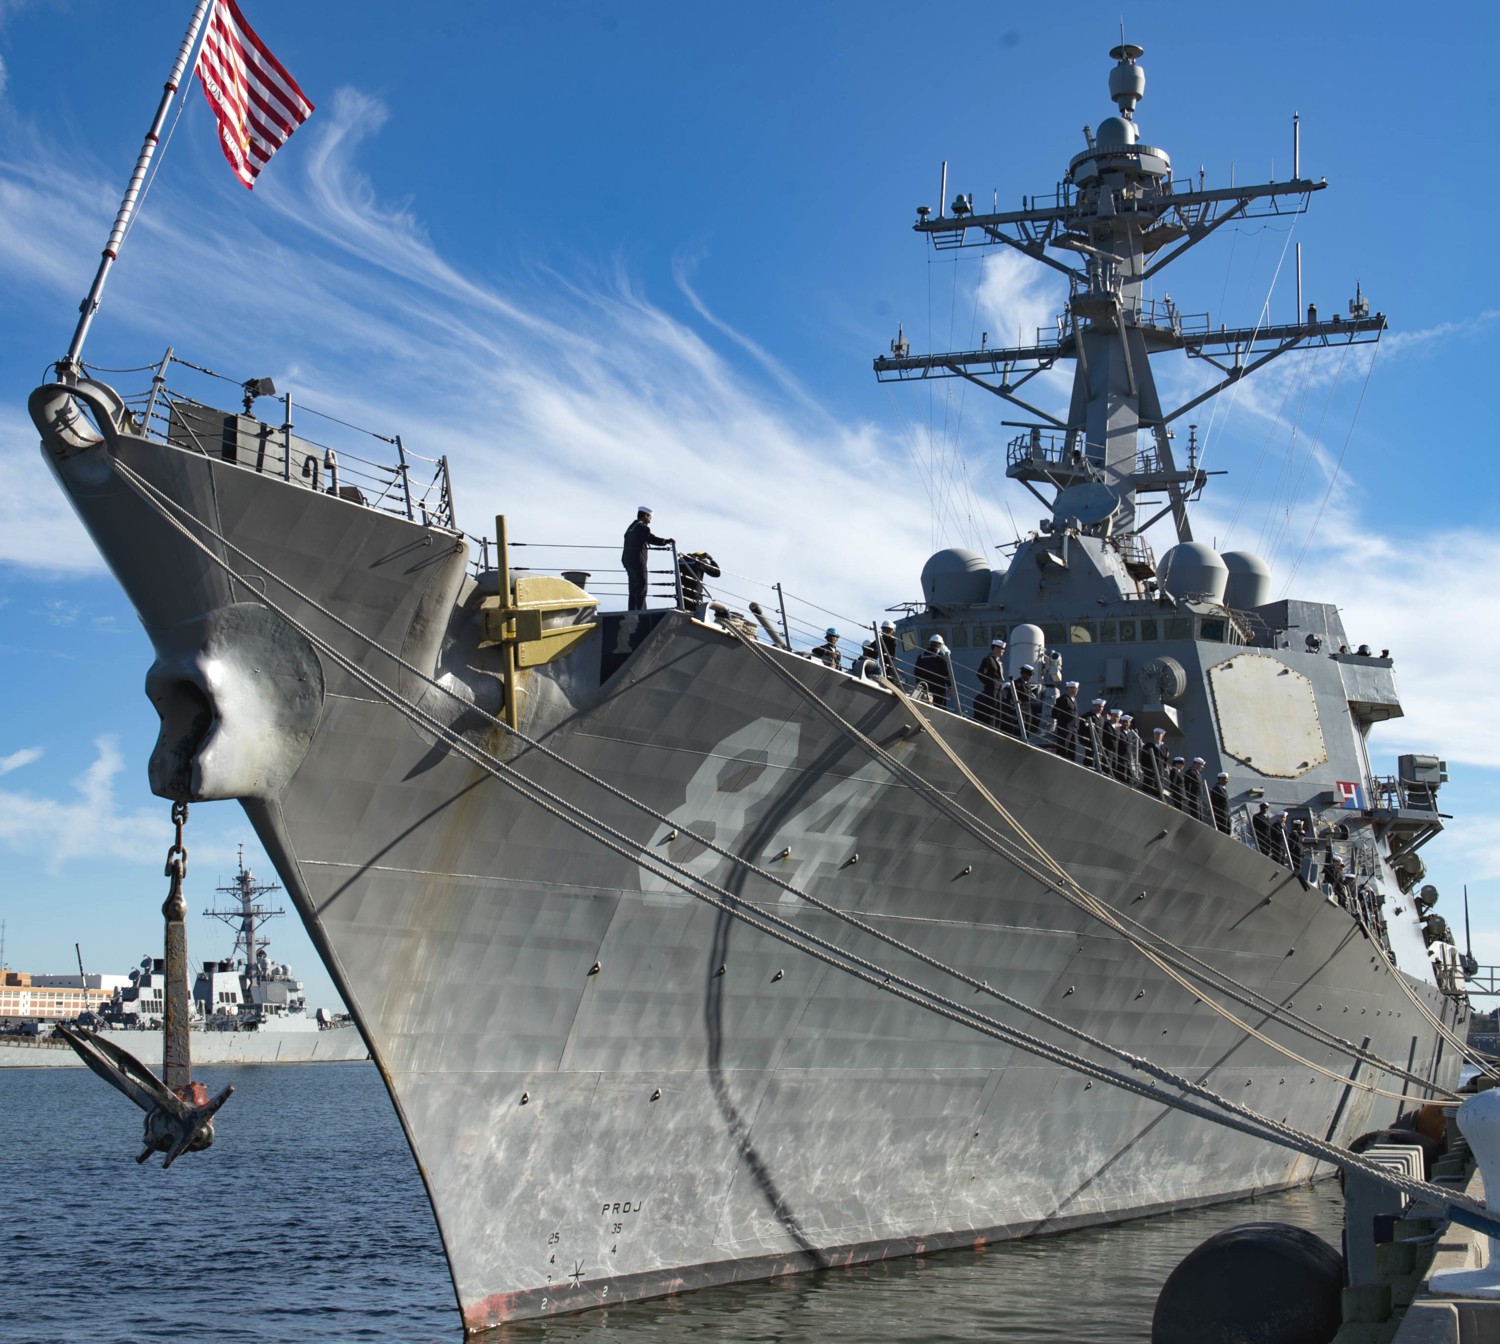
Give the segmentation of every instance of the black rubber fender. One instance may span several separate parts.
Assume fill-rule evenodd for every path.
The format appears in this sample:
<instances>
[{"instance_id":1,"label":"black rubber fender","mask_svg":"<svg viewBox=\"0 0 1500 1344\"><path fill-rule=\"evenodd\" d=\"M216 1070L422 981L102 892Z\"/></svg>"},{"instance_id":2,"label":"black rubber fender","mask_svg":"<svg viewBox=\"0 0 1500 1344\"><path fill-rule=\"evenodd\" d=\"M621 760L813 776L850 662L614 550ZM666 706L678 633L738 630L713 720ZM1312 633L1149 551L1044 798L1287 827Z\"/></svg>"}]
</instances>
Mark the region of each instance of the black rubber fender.
<instances>
[{"instance_id":1,"label":"black rubber fender","mask_svg":"<svg viewBox=\"0 0 1500 1344\"><path fill-rule=\"evenodd\" d=\"M1241 1225L1216 1234L1187 1255L1169 1275L1158 1298L1152 1322L1151 1344L1329 1344L1341 1327L1344 1268L1341 1254L1315 1234L1287 1224L1262 1222Z\"/></svg>"}]
</instances>

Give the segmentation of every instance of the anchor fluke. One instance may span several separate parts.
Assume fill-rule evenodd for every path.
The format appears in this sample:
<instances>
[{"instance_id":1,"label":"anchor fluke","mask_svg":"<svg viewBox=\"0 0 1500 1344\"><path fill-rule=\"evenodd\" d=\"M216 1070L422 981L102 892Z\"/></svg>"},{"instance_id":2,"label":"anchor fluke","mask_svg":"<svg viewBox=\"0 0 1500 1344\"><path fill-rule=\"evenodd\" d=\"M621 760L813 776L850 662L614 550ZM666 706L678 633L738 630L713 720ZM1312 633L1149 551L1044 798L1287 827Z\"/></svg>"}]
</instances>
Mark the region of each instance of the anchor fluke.
<instances>
[{"instance_id":1,"label":"anchor fluke","mask_svg":"<svg viewBox=\"0 0 1500 1344\"><path fill-rule=\"evenodd\" d=\"M57 1030L92 1071L112 1085L145 1112L143 1139L146 1147L136 1160L143 1163L153 1151L165 1153L164 1169L185 1151L202 1151L212 1144L214 1135L212 1117L234 1091L231 1085L211 1100L203 1083L190 1082L178 1089L170 1089L148 1067L123 1048L92 1032L59 1024Z\"/></svg>"}]
</instances>

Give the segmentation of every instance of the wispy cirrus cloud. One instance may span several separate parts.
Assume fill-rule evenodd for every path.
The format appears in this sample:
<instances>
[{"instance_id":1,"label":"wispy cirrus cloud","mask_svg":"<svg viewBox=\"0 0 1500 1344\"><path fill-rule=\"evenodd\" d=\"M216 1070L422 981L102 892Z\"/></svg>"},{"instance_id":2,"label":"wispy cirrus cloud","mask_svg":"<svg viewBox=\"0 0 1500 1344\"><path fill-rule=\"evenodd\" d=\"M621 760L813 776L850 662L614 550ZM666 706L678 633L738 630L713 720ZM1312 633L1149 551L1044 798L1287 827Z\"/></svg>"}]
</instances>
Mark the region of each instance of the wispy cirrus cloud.
<instances>
[{"instance_id":1,"label":"wispy cirrus cloud","mask_svg":"<svg viewBox=\"0 0 1500 1344\"><path fill-rule=\"evenodd\" d=\"M838 422L765 353L744 362L747 344L710 311L682 275L686 318L646 298L619 267L582 264L571 279L540 271L501 279L462 271L437 253L409 206L380 203L354 157L381 117L377 103L348 91L335 98L296 174L289 170L256 192L276 218L215 201L180 201L144 216L116 273L109 319L187 353L211 350L215 366L272 374L302 401L354 423L394 432L420 453L450 455L463 521L477 533L503 508L521 539L616 545L638 498L656 500L659 525L738 571L804 588L826 586L831 575L810 570L804 538L816 535L824 552L862 555L862 564L842 570L842 604L877 613L892 597L913 594L923 555L919 539L867 547L866 520L920 490L891 438L870 424ZM83 181L9 175L5 185L26 199L34 236L0 244L0 271L25 269L47 243L43 220L73 216L92 191ZM7 555L17 564L63 565L67 547L45 548L38 530ZM553 535L560 511L570 519L569 535ZM172 298L214 293L213 305Z\"/></svg>"},{"instance_id":2,"label":"wispy cirrus cloud","mask_svg":"<svg viewBox=\"0 0 1500 1344\"><path fill-rule=\"evenodd\" d=\"M0 757L0 775L7 774L34 762L43 756L44 751L40 746L21 749Z\"/></svg>"}]
</instances>

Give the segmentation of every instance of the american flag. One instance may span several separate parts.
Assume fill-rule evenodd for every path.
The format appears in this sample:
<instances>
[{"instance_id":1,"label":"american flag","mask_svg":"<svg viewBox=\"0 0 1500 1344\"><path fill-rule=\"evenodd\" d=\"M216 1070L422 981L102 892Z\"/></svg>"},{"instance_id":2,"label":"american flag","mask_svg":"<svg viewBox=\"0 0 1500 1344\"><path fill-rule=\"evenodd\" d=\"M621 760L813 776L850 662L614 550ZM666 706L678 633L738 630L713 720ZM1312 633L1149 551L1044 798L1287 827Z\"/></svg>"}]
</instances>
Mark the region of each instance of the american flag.
<instances>
[{"instance_id":1,"label":"american flag","mask_svg":"<svg viewBox=\"0 0 1500 1344\"><path fill-rule=\"evenodd\" d=\"M255 178L270 158L314 109L294 80L248 25L234 0L215 0L195 69L207 99L217 118L222 149L237 178L248 188L253 188Z\"/></svg>"}]
</instances>

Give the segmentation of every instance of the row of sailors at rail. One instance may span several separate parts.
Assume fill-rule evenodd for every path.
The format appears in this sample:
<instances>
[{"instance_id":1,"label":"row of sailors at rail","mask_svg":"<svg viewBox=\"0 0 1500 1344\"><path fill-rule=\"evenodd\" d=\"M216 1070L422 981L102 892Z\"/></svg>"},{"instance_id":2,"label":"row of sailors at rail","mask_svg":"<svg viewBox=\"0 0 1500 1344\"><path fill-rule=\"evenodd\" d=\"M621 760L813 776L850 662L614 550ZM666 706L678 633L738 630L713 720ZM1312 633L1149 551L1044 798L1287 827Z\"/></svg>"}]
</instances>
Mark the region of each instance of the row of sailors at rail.
<instances>
[{"instance_id":1,"label":"row of sailors at rail","mask_svg":"<svg viewBox=\"0 0 1500 1344\"><path fill-rule=\"evenodd\" d=\"M1166 745L1166 729L1155 727L1147 743L1133 726L1133 716L1096 697L1084 712L1077 707L1078 681L1064 681L1051 706L1052 751L1062 758L1087 767L1172 804L1188 816L1227 835L1233 834L1228 772L1219 772L1212 786L1206 781L1204 758L1172 755ZM1318 844L1308 838L1305 821L1282 812L1274 816L1263 801L1251 818L1250 832L1256 849L1298 874L1366 923L1384 943L1388 940L1379 896L1347 870L1344 859L1328 843L1321 872L1316 871ZM1037 745L1043 699L1033 664L1024 664L1012 678L1004 670L1005 641L996 638L977 671L981 689L973 704L974 721ZM933 637L914 665L917 696L945 709L954 686L950 655L940 635ZM887 620L877 641L866 641L849 670L858 677L889 676L904 683L897 668L895 625ZM841 667L837 629L827 628L824 644L811 655L835 668ZM1049 667L1054 681L1060 678L1056 662Z\"/></svg>"},{"instance_id":2,"label":"row of sailors at rail","mask_svg":"<svg viewBox=\"0 0 1500 1344\"><path fill-rule=\"evenodd\" d=\"M1205 759L1173 756L1166 746L1166 729L1155 728L1148 743L1133 726L1133 717L1097 697L1085 712L1077 706L1078 681L1063 681L1051 706L1052 750L1060 756L1169 802L1194 819L1231 835L1228 773L1221 773L1211 787L1204 776ZM996 638L976 671L981 689L973 704L974 721L1036 745L1042 736L1040 722L1044 700L1034 665L1025 663L1013 677L1004 670L1005 641ZM913 667L917 696L946 710L954 687L951 657L941 636L933 636ZM867 641L849 669L856 676L886 676L903 683L896 661L895 623L882 624L879 640ZM837 628L827 628L824 643L810 655L835 669L842 665ZM1053 654L1049 662L1050 681L1060 682L1060 659Z\"/></svg>"}]
</instances>

